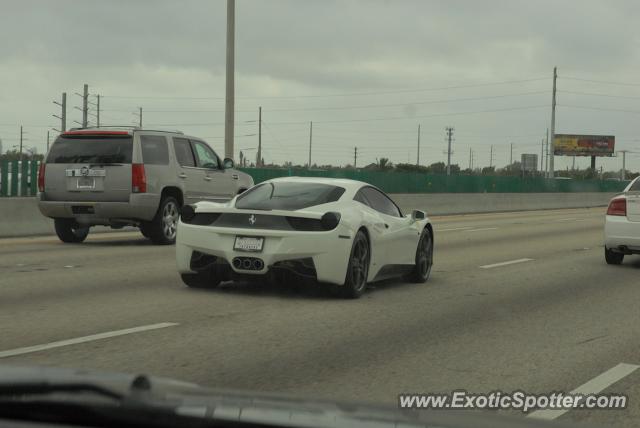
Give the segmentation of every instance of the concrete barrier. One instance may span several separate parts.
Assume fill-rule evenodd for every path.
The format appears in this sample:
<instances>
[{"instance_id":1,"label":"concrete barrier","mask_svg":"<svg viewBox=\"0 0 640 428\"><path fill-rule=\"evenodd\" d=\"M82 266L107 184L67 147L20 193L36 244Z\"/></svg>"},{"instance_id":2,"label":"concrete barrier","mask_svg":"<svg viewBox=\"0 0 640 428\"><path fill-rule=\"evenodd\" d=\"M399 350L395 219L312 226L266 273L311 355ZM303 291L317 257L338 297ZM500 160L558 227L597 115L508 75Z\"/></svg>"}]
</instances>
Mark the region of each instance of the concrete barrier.
<instances>
[{"instance_id":1,"label":"concrete barrier","mask_svg":"<svg viewBox=\"0 0 640 428\"><path fill-rule=\"evenodd\" d=\"M5 237L33 236L42 235L55 235L53 220L43 216L40 212L37 206L37 199L34 197L0 197L0 238ZM98 226L91 229L91 233L113 231L108 227ZM137 230L133 228L125 228L118 231L129 230Z\"/></svg>"},{"instance_id":2,"label":"concrete barrier","mask_svg":"<svg viewBox=\"0 0 640 428\"><path fill-rule=\"evenodd\" d=\"M548 209L577 208L605 206L614 193L599 193L445 193L415 194L391 194L394 200L406 214L413 209L420 209L431 215L465 214ZM53 221L41 215L37 207L37 199L32 197L22 197L20 198L0 198L0 237L8 237L42 235L54 234ZM102 232L112 230L106 227L94 227L91 232Z\"/></svg>"},{"instance_id":3,"label":"concrete barrier","mask_svg":"<svg viewBox=\"0 0 640 428\"><path fill-rule=\"evenodd\" d=\"M419 194L391 194L392 198L404 212L408 213L413 209L419 209L425 211L430 215L466 214L551 209L595 207L600 206L606 206L615 193L591 192L583 193L441 193Z\"/></svg>"}]
</instances>

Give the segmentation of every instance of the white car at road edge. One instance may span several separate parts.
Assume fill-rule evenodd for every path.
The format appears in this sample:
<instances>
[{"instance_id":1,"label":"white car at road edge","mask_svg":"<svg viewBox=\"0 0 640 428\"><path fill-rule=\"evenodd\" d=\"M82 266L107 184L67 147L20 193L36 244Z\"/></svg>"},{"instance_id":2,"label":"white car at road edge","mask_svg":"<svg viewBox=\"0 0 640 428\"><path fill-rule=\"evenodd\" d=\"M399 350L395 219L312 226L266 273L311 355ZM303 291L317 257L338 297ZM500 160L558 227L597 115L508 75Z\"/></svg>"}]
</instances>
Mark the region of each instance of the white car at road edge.
<instances>
[{"instance_id":1,"label":"white car at road edge","mask_svg":"<svg viewBox=\"0 0 640 428\"><path fill-rule=\"evenodd\" d=\"M285 177L262 182L226 203L200 202L182 207L177 236L176 253L178 269L184 283L191 287L214 287L224 280L266 278L282 274L329 284L333 290L344 297L357 298L365 291L367 283L398 276L417 282L427 282L433 263L433 228L425 212L416 210L406 216L383 191L366 183L347 179L304 177Z\"/></svg>"},{"instance_id":2,"label":"white car at road edge","mask_svg":"<svg viewBox=\"0 0 640 428\"><path fill-rule=\"evenodd\" d=\"M604 234L605 259L608 264L621 264L625 255L640 254L640 177L636 177L624 190L621 194L615 196L609 203L606 215Z\"/></svg>"}]
</instances>

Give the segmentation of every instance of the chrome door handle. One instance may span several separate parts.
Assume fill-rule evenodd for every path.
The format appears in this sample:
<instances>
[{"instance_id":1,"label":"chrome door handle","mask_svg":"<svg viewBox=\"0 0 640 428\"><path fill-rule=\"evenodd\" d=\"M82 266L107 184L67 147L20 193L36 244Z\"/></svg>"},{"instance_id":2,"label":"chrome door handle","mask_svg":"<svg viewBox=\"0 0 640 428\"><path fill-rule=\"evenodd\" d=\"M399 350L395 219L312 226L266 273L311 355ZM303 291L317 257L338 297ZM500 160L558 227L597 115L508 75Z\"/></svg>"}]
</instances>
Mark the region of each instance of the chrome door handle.
<instances>
[{"instance_id":1,"label":"chrome door handle","mask_svg":"<svg viewBox=\"0 0 640 428\"><path fill-rule=\"evenodd\" d=\"M204 180L209 181L213 180L212 179L210 176L206 176L205 175Z\"/></svg>"},{"instance_id":2,"label":"chrome door handle","mask_svg":"<svg viewBox=\"0 0 640 428\"><path fill-rule=\"evenodd\" d=\"M182 173L178 175L179 178L183 178L183 179L187 178L187 175L184 173Z\"/></svg>"},{"instance_id":3,"label":"chrome door handle","mask_svg":"<svg viewBox=\"0 0 640 428\"><path fill-rule=\"evenodd\" d=\"M233 174L232 177L232 178L236 180L240 178L239 177L237 174Z\"/></svg>"}]
</instances>

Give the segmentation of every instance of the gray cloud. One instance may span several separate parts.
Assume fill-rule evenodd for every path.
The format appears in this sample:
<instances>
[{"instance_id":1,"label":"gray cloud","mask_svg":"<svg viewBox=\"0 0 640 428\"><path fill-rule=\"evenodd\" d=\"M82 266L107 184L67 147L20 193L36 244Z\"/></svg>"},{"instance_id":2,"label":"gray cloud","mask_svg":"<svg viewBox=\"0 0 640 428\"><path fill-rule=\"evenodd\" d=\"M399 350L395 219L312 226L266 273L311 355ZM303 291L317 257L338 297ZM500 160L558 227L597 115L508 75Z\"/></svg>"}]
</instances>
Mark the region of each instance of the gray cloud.
<instances>
[{"instance_id":1,"label":"gray cloud","mask_svg":"<svg viewBox=\"0 0 640 428\"><path fill-rule=\"evenodd\" d=\"M639 64L637 22L640 5L633 1L412 1L362 1L237 0L237 94L247 96L283 96L305 94L328 94L438 87L549 76L549 80L525 84L440 91L316 99L238 99L239 121L255 119L253 111L262 103L270 128L274 160L305 159L296 135L304 136L307 120L318 121L318 138L326 135L327 155L318 154L325 162L332 159L331 149L355 145L356 138L335 137L338 130L361 131L372 160L385 153L372 142L379 137L374 131L405 131L423 123L428 135L423 159L441 159L442 127L453 123L460 131L460 162L465 164L468 146L487 153L490 143L508 145L509 138L463 138L464 131L490 136L525 135L514 139L523 151L535 151L548 123L549 109L437 117L441 114L549 104L550 93L494 100L421 105L421 101L549 90L553 65L560 67L559 89L625 94L631 88L592 85L584 82L563 80L563 76L579 76L604 80L634 81ZM221 102L148 99L141 96L220 96L224 95L225 1L195 1L1 0L0 5L0 113L4 123L53 124L51 99L61 92L78 90L85 81L105 95L105 116L120 122L131 122L130 111L141 104L150 109L221 109ZM609 132L629 136L619 138L619 144L633 145L635 116L621 113L599 113L559 108L559 130ZM160 123L220 123L221 113L151 113L148 120ZM586 98L560 93L561 102L631 109L631 100ZM303 109L387 103L399 105L390 108L313 111ZM323 132L322 121L398 117L404 120L328 125ZM411 137L393 144L403 148L388 152L399 161L406 161L405 146L410 153ZM220 127L196 125L188 131L219 137ZM15 128L0 128L0 137L13 136ZM301 126L278 126L278 122L302 122ZM111 98L107 95L132 95L132 99ZM295 111L269 112L279 108L290 108ZM616 159L605 164L614 169Z\"/></svg>"}]
</instances>

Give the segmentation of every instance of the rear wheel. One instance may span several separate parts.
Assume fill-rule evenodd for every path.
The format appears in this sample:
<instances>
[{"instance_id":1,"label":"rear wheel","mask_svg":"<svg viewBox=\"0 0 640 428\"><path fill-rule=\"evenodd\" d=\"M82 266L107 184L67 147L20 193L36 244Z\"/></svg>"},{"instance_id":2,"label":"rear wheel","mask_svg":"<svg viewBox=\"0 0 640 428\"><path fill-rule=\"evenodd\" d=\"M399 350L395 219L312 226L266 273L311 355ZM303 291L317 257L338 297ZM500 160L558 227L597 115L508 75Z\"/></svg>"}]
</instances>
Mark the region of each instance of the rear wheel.
<instances>
[{"instance_id":1,"label":"rear wheel","mask_svg":"<svg viewBox=\"0 0 640 428\"><path fill-rule=\"evenodd\" d=\"M615 252L605 247L605 259L607 264L609 264L618 265L622 263L624 258L624 254L622 253Z\"/></svg>"},{"instance_id":2,"label":"rear wheel","mask_svg":"<svg viewBox=\"0 0 640 428\"><path fill-rule=\"evenodd\" d=\"M158 210L154 218L148 225L141 228L143 235L146 231L153 243L161 245L169 245L175 243L179 214L179 205L176 199L170 196L167 196L162 199Z\"/></svg>"},{"instance_id":3,"label":"rear wheel","mask_svg":"<svg viewBox=\"0 0 640 428\"><path fill-rule=\"evenodd\" d=\"M416 251L415 261L415 265L412 271L409 275L407 279L412 282L419 283L423 283L427 281L429 277L433 263L433 239L430 231L426 227L421 234Z\"/></svg>"},{"instance_id":4,"label":"rear wheel","mask_svg":"<svg viewBox=\"0 0 640 428\"><path fill-rule=\"evenodd\" d=\"M188 287L193 288L214 288L218 286L222 279L216 274L216 270L212 268L209 268L205 270L197 273L191 273L181 274L181 279Z\"/></svg>"},{"instance_id":5,"label":"rear wheel","mask_svg":"<svg viewBox=\"0 0 640 428\"><path fill-rule=\"evenodd\" d=\"M362 231L358 231L352 245L345 282L342 286L334 286L333 291L340 296L346 298L358 298L363 294L366 289L370 260L369 243L366 234Z\"/></svg>"},{"instance_id":6,"label":"rear wheel","mask_svg":"<svg viewBox=\"0 0 640 428\"><path fill-rule=\"evenodd\" d=\"M54 226L57 235L62 242L69 243L80 243L85 240L89 232L89 226L80 226L74 219L58 218L54 220Z\"/></svg>"}]
</instances>

